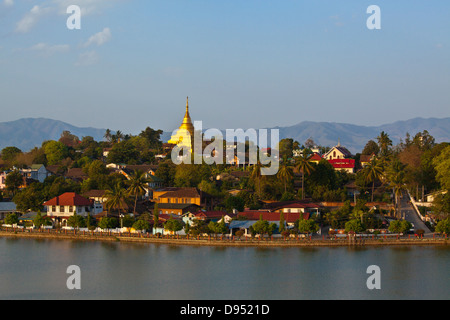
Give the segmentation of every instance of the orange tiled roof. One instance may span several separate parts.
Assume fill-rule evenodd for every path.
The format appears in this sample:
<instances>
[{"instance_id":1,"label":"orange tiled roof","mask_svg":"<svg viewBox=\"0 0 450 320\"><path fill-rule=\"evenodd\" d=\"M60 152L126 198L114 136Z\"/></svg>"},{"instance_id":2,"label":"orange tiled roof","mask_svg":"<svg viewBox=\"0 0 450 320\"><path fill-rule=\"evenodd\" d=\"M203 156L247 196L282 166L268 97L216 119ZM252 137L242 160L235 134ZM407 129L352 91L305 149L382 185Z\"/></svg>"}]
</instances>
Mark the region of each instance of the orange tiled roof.
<instances>
[{"instance_id":1,"label":"orange tiled roof","mask_svg":"<svg viewBox=\"0 0 450 320\"><path fill-rule=\"evenodd\" d=\"M62 206L89 206L93 203L90 200L83 197L75 193L69 192L68 192L54 198L44 203L45 206L57 206L55 205Z\"/></svg>"}]
</instances>

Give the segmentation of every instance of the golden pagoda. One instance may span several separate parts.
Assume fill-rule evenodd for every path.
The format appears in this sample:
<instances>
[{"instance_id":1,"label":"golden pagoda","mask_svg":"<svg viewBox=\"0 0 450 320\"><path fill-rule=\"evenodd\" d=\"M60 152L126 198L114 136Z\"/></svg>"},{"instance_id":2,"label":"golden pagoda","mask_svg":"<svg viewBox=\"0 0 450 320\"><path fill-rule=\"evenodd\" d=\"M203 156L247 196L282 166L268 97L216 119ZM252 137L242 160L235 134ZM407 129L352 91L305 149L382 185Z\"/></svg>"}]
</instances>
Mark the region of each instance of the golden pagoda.
<instances>
[{"instance_id":1,"label":"golden pagoda","mask_svg":"<svg viewBox=\"0 0 450 320\"><path fill-rule=\"evenodd\" d=\"M187 147L192 153L192 149L193 143L192 143L194 136L194 127L191 120L189 112L189 102L187 96L186 103L186 112L182 123L180 127L174 133L168 143L177 145L180 147Z\"/></svg>"}]
</instances>

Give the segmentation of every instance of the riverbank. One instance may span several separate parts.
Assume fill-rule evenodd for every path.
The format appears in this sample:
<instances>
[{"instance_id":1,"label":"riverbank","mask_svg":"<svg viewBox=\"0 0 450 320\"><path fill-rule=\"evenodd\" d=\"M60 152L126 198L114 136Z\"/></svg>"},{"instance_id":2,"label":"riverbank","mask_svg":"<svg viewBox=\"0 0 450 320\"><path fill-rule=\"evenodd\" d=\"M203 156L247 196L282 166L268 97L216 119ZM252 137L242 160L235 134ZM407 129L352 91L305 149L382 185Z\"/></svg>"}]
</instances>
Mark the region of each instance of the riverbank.
<instances>
[{"instance_id":1,"label":"riverbank","mask_svg":"<svg viewBox=\"0 0 450 320\"><path fill-rule=\"evenodd\" d=\"M17 238L42 239L78 241L93 241L114 242L137 243L162 244L175 245L204 246L222 246L245 247L318 247L325 246L329 247L340 246L359 246L363 247L368 246L422 246L426 245L441 246L445 246L449 243L448 239L439 237L433 238L392 238L380 236L377 238L328 238L330 239L321 238L273 239L269 238L265 239L236 239L207 237L191 238L172 236L159 237L153 236L115 234L75 233L71 234L65 233L57 233L12 231L0 231L0 237Z\"/></svg>"}]
</instances>

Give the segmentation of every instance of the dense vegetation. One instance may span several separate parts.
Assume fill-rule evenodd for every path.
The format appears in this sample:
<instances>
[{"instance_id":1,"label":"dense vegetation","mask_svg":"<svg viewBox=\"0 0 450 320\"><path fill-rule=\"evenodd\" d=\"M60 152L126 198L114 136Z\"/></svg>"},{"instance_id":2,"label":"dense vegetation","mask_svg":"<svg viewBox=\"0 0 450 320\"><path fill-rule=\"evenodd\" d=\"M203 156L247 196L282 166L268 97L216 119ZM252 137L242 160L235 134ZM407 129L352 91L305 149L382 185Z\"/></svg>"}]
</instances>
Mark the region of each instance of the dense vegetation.
<instances>
[{"instance_id":1,"label":"dense vegetation","mask_svg":"<svg viewBox=\"0 0 450 320\"><path fill-rule=\"evenodd\" d=\"M107 210L122 210L117 207L121 200L127 200L135 210L138 196L142 194L142 185L146 181L138 173L128 181L123 175L110 172L105 165L109 163L140 164L158 164L156 175L163 180L166 186L195 187L220 199L217 209L227 210L248 208L257 209L262 207L262 200L274 200L279 201L301 199L309 199L313 201L346 202L341 209L324 213L322 222L337 228L343 228L356 231L362 228L378 228L381 222L376 217L380 212L369 211L366 202L382 201L396 204L403 191L408 189L418 200L428 193L450 190L450 143L437 143L427 131L419 132L413 138L408 134L396 147L384 131L374 140L368 141L362 153L354 156L357 161L363 155L374 155L372 160L365 168L358 167L355 175L334 170L328 161L322 160L317 164L310 162L311 152L314 142L310 139L303 145L291 139L284 139L279 142L280 166L278 174L273 176L260 176L260 164L243 168L226 165L174 165L169 156L164 160L155 156L164 153L161 137L162 131L147 128L136 136L106 130L104 141L96 141L91 137L78 138L65 130L58 141L44 141L41 146L26 153L13 146L1 149L0 169L23 168L39 163L48 166L56 166L58 172L63 173L72 168L81 168L88 178L80 182L55 175L49 177L43 183L33 182L25 188L19 188L23 183L22 177L14 170L6 177L6 189L0 194L0 198L12 198L18 209L24 212L28 210L41 211L43 202L65 192L83 193L95 189L108 190L109 201ZM447 221L450 210L450 194L446 192L436 197L432 211L436 221ZM347 187L349 182L354 182L359 192L356 206L348 205L354 198L349 197ZM234 171L244 171L248 174L237 180L230 174ZM238 189L242 191L234 196L229 194L229 189ZM296 149L304 150L299 156L293 157ZM110 150L107 157L102 156L105 149ZM318 146L323 153L328 147ZM140 221L139 229L146 224ZM220 174L221 180L215 180Z\"/></svg>"}]
</instances>

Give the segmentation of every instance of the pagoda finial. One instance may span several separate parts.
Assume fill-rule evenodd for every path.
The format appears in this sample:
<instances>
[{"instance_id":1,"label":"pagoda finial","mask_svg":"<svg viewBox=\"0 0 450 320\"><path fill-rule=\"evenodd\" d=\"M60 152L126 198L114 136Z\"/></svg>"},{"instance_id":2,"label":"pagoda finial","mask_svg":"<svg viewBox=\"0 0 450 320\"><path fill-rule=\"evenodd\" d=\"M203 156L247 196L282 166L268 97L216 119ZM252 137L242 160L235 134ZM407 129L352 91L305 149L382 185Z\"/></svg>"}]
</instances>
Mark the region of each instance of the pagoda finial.
<instances>
[{"instance_id":1,"label":"pagoda finial","mask_svg":"<svg viewBox=\"0 0 450 320\"><path fill-rule=\"evenodd\" d=\"M186 108L187 112L189 108L189 100L188 102L189 97L187 97L186 102Z\"/></svg>"}]
</instances>

